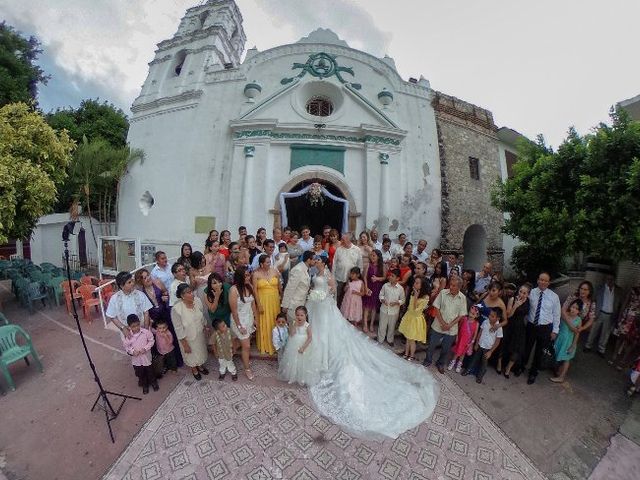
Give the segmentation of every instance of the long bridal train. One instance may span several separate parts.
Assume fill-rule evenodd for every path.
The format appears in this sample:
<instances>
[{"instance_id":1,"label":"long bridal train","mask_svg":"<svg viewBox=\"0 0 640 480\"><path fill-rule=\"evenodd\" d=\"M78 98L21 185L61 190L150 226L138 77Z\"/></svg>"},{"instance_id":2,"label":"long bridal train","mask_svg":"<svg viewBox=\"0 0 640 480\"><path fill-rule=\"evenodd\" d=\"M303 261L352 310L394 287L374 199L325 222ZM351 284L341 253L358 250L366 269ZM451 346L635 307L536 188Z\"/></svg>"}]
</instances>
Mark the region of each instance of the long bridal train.
<instances>
[{"instance_id":1,"label":"long bridal train","mask_svg":"<svg viewBox=\"0 0 640 480\"><path fill-rule=\"evenodd\" d=\"M399 358L391 351L382 347L354 328L343 318L333 299L328 294L328 288L326 278L318 275L314 280L307 306L312 333L313 360L315 372L309 376L310 393L317 410L322 414L351 433L367 436L385 435L393 438L425 421L432 413L436 405L439 389L433 377L422 367Z\"/></svg>"}]
</instances>

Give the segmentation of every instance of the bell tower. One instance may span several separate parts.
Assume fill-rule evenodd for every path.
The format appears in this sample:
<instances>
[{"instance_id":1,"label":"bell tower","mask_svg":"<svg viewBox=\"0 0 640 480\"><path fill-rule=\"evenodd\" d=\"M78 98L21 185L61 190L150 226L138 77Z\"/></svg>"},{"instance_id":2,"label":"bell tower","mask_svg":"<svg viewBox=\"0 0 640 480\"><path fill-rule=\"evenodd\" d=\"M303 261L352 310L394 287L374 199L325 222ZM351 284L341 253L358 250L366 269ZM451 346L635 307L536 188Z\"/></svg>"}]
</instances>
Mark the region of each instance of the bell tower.
<instances>
[{"instance_id":1,"label":"bell tower","mask_svg":"<svg viewBox=\"0 0 640 480\"><path fill-rule=\"evenodd\" d=\"M208 0L201 5L188 9L173 37L158 44L154 59L149 63L149 72L139 97L135 100L134 105L180 94L197 88L204 82L205 73L220 70L238 68L245 47L246 37L242 24L243 18L234 0Z\"/></svg>"}]
</instances>

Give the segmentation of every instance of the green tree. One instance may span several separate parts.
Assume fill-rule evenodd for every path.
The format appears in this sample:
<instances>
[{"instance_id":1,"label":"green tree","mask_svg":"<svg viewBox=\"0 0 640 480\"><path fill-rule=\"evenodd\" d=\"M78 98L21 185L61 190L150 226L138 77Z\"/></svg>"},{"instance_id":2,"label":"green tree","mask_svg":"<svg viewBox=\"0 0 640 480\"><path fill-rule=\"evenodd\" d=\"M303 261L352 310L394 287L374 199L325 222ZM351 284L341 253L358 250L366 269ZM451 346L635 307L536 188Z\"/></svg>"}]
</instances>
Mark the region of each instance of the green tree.
<instances>
[{"instance_id":1,"label":"green tree","mask_svg":"<svg viewBox=\"0 0 640 480\"><path fill-rule=\"evenodd\" d=\"M123 111L107 101L101 102L97 99L87 99L82 101L77 109L71 108L59 109L47 115L47 120L50 125L57 130L66 129L73 140L80 144L85 136L90 141L101 138L114 147L118 148L126 146L126 141L129 125L128 119Z\"/></svg>"},{"instance_id":2,"label":"green tree","mask_svg":"<svg viewBox=\"0 0 640 480\"><path fill-rule=\"evenodd\" d=\"M96 217L101 223L106 224L117 220L117 202L120 180L127 173L128 167L131 163L143 160L144 156L141 150L131 149L127 146L121 147L114 147L105 140L101 138L90 141L85 137L74 153L69 169L69 176L66 184L74 199L82 203L89 217ZM93 224L90 224L94 241L97 245L96 233ZM113 233L108 229L100 233L107 234Z\"/></svg>"},{"instance_id":3,"label":"green tree","mask_svg":"<svg viewBox=\"0 0 640 480\"><path fill-rule=\"evenodd\" d=\"M47 121L55 130L66 130L71 138L84 150L91 149L90 155L98 153L102 156L109 146L116 150L126 148L126 138L129 126L127 118L123 111L106 101L101 103L98 99L88 99L82 101L78 108L59 109L46 115ZM96 171L101 172L105 168L99 165L92 167L90 158L82 151L78 153L83 155L81 167L74 162L75 168L69 172L69 176L65 182L59 186L60 193L56 207L57 211L66 211L75 199L76 201L79 197L78 185L84 182L84 177L74 178L78 171ZM97 212L102 211L101 206L96 203L101 198L91 194L89 198L90 204L85 206L86 209ZM89 142L91 148L86 144L85 140Z\"/></svg>"},{"instance_id":4,"label":"green tree","mask_svg":"<svg viewBox=\"0 0 640 480\"><path fill-rule=\"evenodd\" d=\"M42 116L23 103L7 104L0 109L0 244L6 242L8 238L26 238L30 235L39 217L49 212L55 203L57 191L56 185L61 183L66 175L66 169L70 161L74 143L65 132L56 132L47 124Z\"/></svg>"},{"instance_id":5,"label":"green tree","mask_svg":"<svg viewBox=\"0 0 640 480\"><path fill-rule=\"evenodd\" d=\"M601 124L589 135L581 136L572 128L556 153L546 146L541 136L536 143L522 141L519 146L519 160L514 167L514 177L503 184L498 184L493 192L493 204L508 215L504 228L505 233L515 236L524 242L514 252L512 261L517 271L531 279L541 268L556 273L562 269L564 258L569 254L580 252L616 261L623 259L640 260L640 127L640 123L631 121L624 111L611 111L612 126Z\"/></svg>"},{"instance_id":6,"label":"green tree","mask_svg":"<svg viewBox=\"0 0 640 480\"><path fill-rule=\"evenodd\" d=\"M25 38L18 32L4 22L0 22L0 106L16 102L23 102L33 106L37 105L38 83L46 84L49 78L36 63L38 56L42 52L39 41L34 37Z\"/></svg>"}]
</instances>

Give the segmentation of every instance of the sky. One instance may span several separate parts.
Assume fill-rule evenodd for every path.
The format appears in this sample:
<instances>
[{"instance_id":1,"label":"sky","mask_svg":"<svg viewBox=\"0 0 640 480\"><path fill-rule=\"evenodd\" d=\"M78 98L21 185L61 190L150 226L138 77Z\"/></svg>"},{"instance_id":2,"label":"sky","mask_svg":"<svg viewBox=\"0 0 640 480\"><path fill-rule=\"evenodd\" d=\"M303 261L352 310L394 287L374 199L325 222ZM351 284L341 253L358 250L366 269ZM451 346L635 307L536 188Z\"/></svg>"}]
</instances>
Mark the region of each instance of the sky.
<instances>
[{"instance_id":1,"label":"sky","mask_svg":"<svg viewBox=\"0 0 640 480\"><path fill-rule=\"evenodd\" d=\"M602 121L607 121L609 108L617 102L640 94L640 64L637 60L637 21L640 16L640 2L621 0L438 0L236 0L244 19L247 49L255 46L260 50L296 41L318 27L330 28L351 46L378 56L391 55L402 78L425 76L434 89L491 110L497 125L510 127L531 138L542 132L549 144L557 148L571 125L583 134ZM45 112L61 107L77 107L82 99L99 97L121 107L127 114L147 75L147 63L153 59L156 44L173 36L186 9L202 2L197 0L0 0L0 17L25 34L38 36L45 50L38 63L53 77L40 91L39 102Z\"/></svg>"}]
</instances>

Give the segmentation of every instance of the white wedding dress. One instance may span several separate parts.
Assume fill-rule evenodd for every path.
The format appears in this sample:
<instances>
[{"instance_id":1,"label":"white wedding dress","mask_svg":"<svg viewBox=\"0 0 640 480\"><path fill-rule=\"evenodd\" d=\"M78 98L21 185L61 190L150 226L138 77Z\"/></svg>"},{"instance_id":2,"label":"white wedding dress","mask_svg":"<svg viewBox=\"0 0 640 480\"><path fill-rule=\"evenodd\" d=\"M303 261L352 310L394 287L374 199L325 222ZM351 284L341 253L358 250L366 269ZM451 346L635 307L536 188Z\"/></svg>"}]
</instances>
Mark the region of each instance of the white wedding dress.
<instances>
[{"instance_id":1,"label":"white wedding dress","mask_svg":"<svg viewBox=\"0 0 640 480\"><path fill-rule=\"evenodd\" d=\"M424 421L433 413L439 392L436 382L425 369L400 358L390 350L379 345L347 322L337 307L335 300L329 295L326 277L315 276L307 304L310 325L313 331L312 343L320 380L310 386L311 397L320 413L351 433L370 436L383 435L394 438Z\"/></svg>"}]
</instances>

